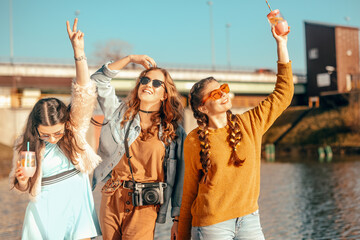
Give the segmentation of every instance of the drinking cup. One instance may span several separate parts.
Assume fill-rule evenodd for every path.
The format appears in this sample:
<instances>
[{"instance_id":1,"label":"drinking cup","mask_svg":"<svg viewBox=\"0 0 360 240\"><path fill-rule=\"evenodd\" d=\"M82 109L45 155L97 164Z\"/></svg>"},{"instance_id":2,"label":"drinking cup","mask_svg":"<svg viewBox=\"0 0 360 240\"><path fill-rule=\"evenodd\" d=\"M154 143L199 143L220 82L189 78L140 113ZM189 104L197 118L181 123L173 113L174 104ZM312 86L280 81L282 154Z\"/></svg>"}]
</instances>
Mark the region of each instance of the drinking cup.
<instances>
[{"instance_id":1,"label":"drinking cup","mask_svg":"<svg viewBox=\"0 0 360 240\"><path fill-rule=\"evenodd\" d=\"M276 34L281 35L279 36L285 35L289 33L289 29L287 21L284 18L280 12L279 9L274 9L276 10L271 11L267 16L269 22L271 26L275 26L275 30Z\"/></svg>"},{"instance_id":2,"label":"drinking cup","mask_svg":"<svg viewBox=\"0 0 360 240\"><path fill-rule=\"evenodd\" d=\"M22 151L20 154L20 165L21 165L24 176L28 177L32 177L34 174L36 170L36 157L35 152L31 151Z\"/></svg>"}]
</instances>

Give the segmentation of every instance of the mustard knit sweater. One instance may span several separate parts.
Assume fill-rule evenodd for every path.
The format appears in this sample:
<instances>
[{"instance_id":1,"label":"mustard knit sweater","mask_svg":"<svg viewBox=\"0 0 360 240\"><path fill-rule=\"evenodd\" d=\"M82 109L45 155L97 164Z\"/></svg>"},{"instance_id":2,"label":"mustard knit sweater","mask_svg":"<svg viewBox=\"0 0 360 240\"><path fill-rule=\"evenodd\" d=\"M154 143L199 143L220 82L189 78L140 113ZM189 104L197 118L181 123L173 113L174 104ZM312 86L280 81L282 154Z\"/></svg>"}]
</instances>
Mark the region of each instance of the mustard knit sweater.
<instances>
[{"instance_id":1,"label":"mustard knit sweater","mask_svg":"<svg viewBox=\"0 0 360 240\"><path fill-rule=\"evenodd\" d=\"M200 173L202 169L199 153L201 149L197 133L198 128L194 129L187 137L184 144L185 173L184 180L182 201L178 231L179 235L179 239L190 239L191 231L191 226L207 226L250 214L258 209L258 201L260 189L260 165L262 136L285 109L290 105L293 95L294 90L292 76L291 62L286 64L278 63L278 70L276 86L274 91L256 107L240 115L237 115L239 121L242 134L242 138L237 148L237 153L240 159L246 159L242 166L238 167L228 164L231 153L231 149L228 142L229 126L222 128L209 131L210 153L211 168L209 171L206 183L199 182Z\"/></svg>"}]
</instances>

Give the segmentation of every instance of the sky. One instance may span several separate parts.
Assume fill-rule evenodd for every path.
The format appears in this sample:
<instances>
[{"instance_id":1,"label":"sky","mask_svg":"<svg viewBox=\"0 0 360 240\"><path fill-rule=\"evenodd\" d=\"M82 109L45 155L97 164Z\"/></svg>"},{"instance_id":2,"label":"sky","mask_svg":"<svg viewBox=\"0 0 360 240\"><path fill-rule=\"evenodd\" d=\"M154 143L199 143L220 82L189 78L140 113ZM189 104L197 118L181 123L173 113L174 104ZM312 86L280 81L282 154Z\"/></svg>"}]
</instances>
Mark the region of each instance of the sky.
<instances>
[{"instance_id":1,"label":"sky","mask_svg":"<svg viewBox=\"0 0 360 240\"><path fill-rule=\"evenodd\" d=\"M73 21L76 15L79 19L78 29L85 33L85 51L89 60L95 60L94 52L99 44L103 45L110 40L120 40L126 42L132 46L130 54L146 54L155 59L159 66L186 67L212 66L213 60L217 69L226 68L230 64L233 69L276 68L276 44L271 34L266 15L270 12L265 0L212 0L211 8L207 0L184 0L180 1L164 0L127 0L108 0L104 1L96 0L0 0L0 61L5 62L10 60L10 2L12 2L13 51L15 60L24 58L36 61L46 58L49 63L59 61L70 61L74 58L71 45L66 32L66 20ZM360 0L268 0L272 9L279 9L291 28L288 38L288 48L294 72L306 73L304 21L356 27L360 28ZM212 49L212 39L215 45Z\"/></svg>"}]
</instances>

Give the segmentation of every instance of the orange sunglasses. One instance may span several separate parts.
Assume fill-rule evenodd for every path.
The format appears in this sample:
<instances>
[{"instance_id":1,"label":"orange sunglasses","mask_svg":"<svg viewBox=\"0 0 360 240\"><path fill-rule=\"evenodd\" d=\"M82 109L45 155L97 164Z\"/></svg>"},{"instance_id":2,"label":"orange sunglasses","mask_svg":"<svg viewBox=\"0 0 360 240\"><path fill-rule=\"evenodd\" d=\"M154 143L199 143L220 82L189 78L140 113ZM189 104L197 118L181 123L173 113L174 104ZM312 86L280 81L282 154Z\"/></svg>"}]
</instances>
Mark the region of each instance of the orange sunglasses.
<instances>
[{"instance_id":1,"label":"orange sunglasses","mask_svg":"<svg viewBox=\"0 0 360 240\"><path fill-rule=\"evenodd\" d=\"M222 93L228 93L230 92L230 88L229 88L228 84L222 84L219 89L216 89L210 92L208 96L204 99L203 99L202 103L204 104L207 100L211 99L216 100L221 98L222 97Z\"/></svg>"}]
</instances>

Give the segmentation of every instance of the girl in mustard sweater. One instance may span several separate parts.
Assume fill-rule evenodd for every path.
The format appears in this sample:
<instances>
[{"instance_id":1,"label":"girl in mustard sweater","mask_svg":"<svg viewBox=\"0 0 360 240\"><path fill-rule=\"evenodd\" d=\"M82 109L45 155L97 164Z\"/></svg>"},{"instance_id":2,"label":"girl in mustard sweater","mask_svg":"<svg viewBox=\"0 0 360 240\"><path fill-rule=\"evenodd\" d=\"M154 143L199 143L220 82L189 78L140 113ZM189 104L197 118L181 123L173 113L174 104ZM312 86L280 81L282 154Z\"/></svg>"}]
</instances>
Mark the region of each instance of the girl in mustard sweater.
<instances>
[{"instance_id":1,"label":"girl in mustard sweater","mask_svg":"<svg viewBox=\"0 0 360 240\"><path fill-rule=\"evenodd\" d=\"M285 109L290 105L294 90L292 78L292 72L287 49L287 36L277 36L273 27L272 32L277 44L278 62L278 70L276 86L274 91L256 107L242 114L233 114L230 110L232 104L228 94L230 90L227 84L221 84L211 77L197 82L190 91L190 104L199 127L193 130L187 137L184 144L185 173L183 193L178 232L180 239L214 239L218 240L225 239L264 239L259 219L258 202L260 187L260 165L262 136Z\"/></svg>"}]
</instances>

